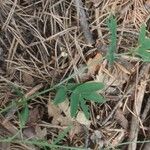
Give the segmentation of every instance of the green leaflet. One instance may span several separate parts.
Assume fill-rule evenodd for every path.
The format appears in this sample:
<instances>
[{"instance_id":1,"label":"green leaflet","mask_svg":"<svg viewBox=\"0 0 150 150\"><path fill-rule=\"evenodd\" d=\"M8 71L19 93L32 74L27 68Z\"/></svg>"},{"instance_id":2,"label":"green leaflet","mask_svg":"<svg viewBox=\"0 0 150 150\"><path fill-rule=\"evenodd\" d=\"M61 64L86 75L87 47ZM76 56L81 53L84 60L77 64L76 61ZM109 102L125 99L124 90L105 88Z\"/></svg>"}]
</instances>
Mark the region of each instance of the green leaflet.
<instances>
[{"instance_id":1,"label":"green leaflet","mask_svg":"<svg viewBox=\"0 0 150 150\"><path fill-rule=\"evenodd\" d=\"M147 38L146 35L146 26L144 25L143 24L140 31L139 40L139 46L136 50L136 55L140 56L144 62L150 62L150 52L147 51L150 49L150 38Z\"/></svg>"},{"instance_id":2,"label":"green leaflet","mask_svg":"<svg viewBox=\"0 0 150 150\"><path fill-rule=\"evenodd\" d=\"M63 87L60 87L57 91L56 95L54 99L54 104L56 105L63 102L63 100L64 102L67 96L67 92L66 88L62 86Z\"/></svg>"},{"instance_id":3,"label":"green leaflet","mask_svg":"<svg viewBox=\"0 0 150 150\"><path fill-rule=\"evenodd\" d=\"M78 91L74 90L71 95L71 102L70 106L71 108L70 109L71 117L75 117L77 113L79 105L80 97L81 96L79 92L78 94Z\"/></svg>"},{"instance_id":4,"label":"green leaflet","mask_svg":"<svg viewBox=\"0 0 150 150\"><path fill-rule=\"evenodd\" d=\"M137 56L138 55L141 57L144 62L150 62L150 52L149 52L144 48L139 48L137 52Z\"/></svg>"},{"instance_id":5,"label":"green leaflet","mask_svg":"<svg viewBox=\"0 0 150 150\"><path fill-rule=\"evenodd\" d=\"M102 96L99 94L95 92L89 94L88 93L81 96L84 97L82 98L89 100L100 103L104 103L105 101L103 97L104 96Z\"/></svg>"},{"instance_id":6,"label":"green leaflet","mask_svg":"<svg viewBox=\"0 0 150 150\"><path fill-rule=\"evenodd\" d=\"M89 109L87 105L86 106L86 101L81 97L80 101L80 105L83 112L86 118L89 119L90 117Z\"/></svg>"},{"instance_id":7,"label":"green leaflet","mask_svg":"<svg viewBox=\"0 0 150 150\"><path fill-rule=\"evenodd\" d=\"M104 88L104 84L103 83L95 82L87 82L85 83L84 83L80 85L76 88L77 91L81 93L88 93L91 92L89 93L100 90Z\"/></svg>"},{"instance_id":8,"label":"green leaflet","mask_svg":"<svg viewBox=\"0 0 150 150\"><path fill-rule=\"evenodd\" d=\"M138 42L141 44L143 44L145 42L146 30L146 26L144 25L142 25L139 36Z\"/></svg>"},{"instance_id":9,"label":"green leaflet","mask_svg":"<svg viewBox=\"0 0 150 150\"><path fill-rule=\"evenodd\" d=\"M87 82L82 84L69 83L65 86L60 86L62 87L58 88L56 95L54 99L54 104L58 104L62 102L66 99L67 93L69 97L70 95L70 111L71 117L76 117L77 113L79 108L81 108L86 117L86 118L90 118L90 114L88 109L88 105L86 105L86 101L84 100L90 100L96 102L104 102L104 98L100 95L95 92L104 88L104 84L99 82Z\"/></svg>"},{"instance_id":10,"label":"green leaflet","mask_svg":"<svg viewBox=\"0 0 150 150\"><path fill-rule=\"evenodd\" d=\"M111 35L110 39L111 39L107 55L106 57L109 62L110 65L112 65L115 59L115 52L117 48L116 46L117 44L117 22L113 15L111 14L107 21L107 25L109 29L110 33L111 31Z\"/></svg>"},{"instance_id":11,"label":"green leaflet","mask_svg":"<svg viewBox=\"0 0 150 150\"><path fill-rule=\"evenodd\" d=\"M24 127L28 119L29 115L29 109L27 104L27 102L19 115L20 125L21 129L22 128Z\"/></svg>"}]
</instances>

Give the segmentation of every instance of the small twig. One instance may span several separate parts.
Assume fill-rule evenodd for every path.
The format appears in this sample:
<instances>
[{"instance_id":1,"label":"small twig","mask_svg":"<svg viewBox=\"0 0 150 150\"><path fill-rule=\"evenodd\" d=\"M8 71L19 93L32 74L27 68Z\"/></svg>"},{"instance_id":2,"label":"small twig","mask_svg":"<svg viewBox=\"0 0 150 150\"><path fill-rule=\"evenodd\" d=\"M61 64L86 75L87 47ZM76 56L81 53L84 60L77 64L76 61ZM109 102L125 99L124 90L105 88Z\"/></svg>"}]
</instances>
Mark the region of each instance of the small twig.
<instances>
[{"instance_id":1,"label":"small twig","mask_svg":"<svg viewBox=\"0 0 150 150\"><path fill-rule=\"evenodd\" d=\"M146 104L143 112L141 117L142 121L144 121L146 117L147 116L150 109L150 97L149 97Z\"/></svg>"},{"instance_id":2,"label":"small twig","mask_svg":"<svg viewBox=\"0 0 150 150\"><path fill-rule=\"evenodd\" d=\"M87 42L87 44L92 45L94 42L94 40L91 32L89 27L89 23L88 23L85 11L83 7L83 4L81 0L74 0L75 5L77 10L77 14L79 15L79 19L82 30L84 35Z\"/></svg>"},{"instance_id":3,"label":"small twig","mask_svg":"<svg viewBox=\"0 0 150 150\"><path fill-rule=\"evenodd\" d=\"M141 79L139 84L138 91L134 104L134 109L133 111L135 115L136 113L136 116L133 115L132 118L131 126L130 131L129 140L133 142L130 144L129 145L128 150L135 150L137 149L137 145L136 141L137 143L139 128L140 120L139 116L140 116L141 109L144 96L147 83L147 79L149 78L149 73L150 65L148 64L144 66L141 71L139 77Z\"/></svg>"},{"instance_id":4,"label":"small twig","mask_svg":"<svg viewBox=\"0 0 150 150\"><path fill-rule=\"evenodd\" d=\"M29 92L25 94L25 98L27 98L34 94L43 87L43 86L42 82L41 84L39 84L32 88Z\"/></svg>"},{"instance_id":5,"label":"small twig","mask_svg":"<svg viewBox=\"0 0 150 150\"><path fill-rule=\"evenodd\" d=\"M10 22L10 20L11 20L13 15L15 11L15 9L17 5L17 0L16 0L12 3L13 5L11 9L5 22L2 27L2 31L3 30L6 28L7 28L7 27Z\"/></svg>"}]
</instances>

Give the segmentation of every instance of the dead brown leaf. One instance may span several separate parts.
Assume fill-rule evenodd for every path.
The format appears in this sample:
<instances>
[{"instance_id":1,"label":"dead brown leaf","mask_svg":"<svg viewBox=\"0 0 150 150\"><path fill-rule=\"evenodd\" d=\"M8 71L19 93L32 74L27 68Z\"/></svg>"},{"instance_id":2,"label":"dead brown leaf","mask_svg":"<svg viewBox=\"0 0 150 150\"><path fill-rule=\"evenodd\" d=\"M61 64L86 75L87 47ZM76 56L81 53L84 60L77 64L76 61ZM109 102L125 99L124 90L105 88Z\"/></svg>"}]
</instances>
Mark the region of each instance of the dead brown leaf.
<instances>
[{"instance_id":1,"label":"dead brown leaf","mask_svg":"<svg viewBox=\"0 0 150 150\"><path fill-rule=\"evenodd\" d=\"M31 75L27 73L23 73L22 77L23 81L26 86L30 86L33 85L34 81L34 79Z\"/></svg>"},{"instance_id":2,"label":"dead brown leaf","mask_svg":"<svg viewBox=\"0 0 150 150\"><path fill-rule=\"evenodd\" d=\"M62 115L62 111L63 112L59 107L55 105L51 102L49 100L47 107L48 107L48 111L49 117L53 117L52 124L55 125L60 125L65 126L72 122L72 120L70 120L66 115L66 117Z\"/></svg>"},{"instance_id":3,"label":"dead brown leaf","mask_svg":"<svg viewBox=\"0 0 150 150\"><path fill-rule=\"evenodd\" d=\"M108 94L109 93L115 92L114 91L116 87L122 88L123 84L127 82L129 80L131 72L124 66L120 63L117 63L113 65L111 70L110 68L109 71L106 67L106 64L103 64L100 69L97 75L96 76L97 80L100 82L102 82L106 84L107 86L105 87L110 87L107 90Z\"/></svg>"},{"instance_id":4,"label":"dead brown leaf","mask_svg":"<svg viewBox=\"0 0 150 150\"><path fill-rule=\"evenodd\" d=\"M46 128L42 129L40 129L42 128L37 125L35 129L36 135L37 138L40 139L44 139L47 134L47 132Z\"/></svg>"},{"instance_id":5,"label":"dead brown leaf","mask_svg":"<svg viewBox=\"0 0 150 150\"><path fill-rule=\"evenodd\" d=\"M79 122L74 122L73 125L73 129L72 127L69 133L70 140L72 141L75 135L77 135L82 131L82 127L81 124L77 123Z\"/></svg>"},{"instance_id":6,"label":"dead brown leaf","mask_svg":"<svg viewBox=\"0 0 150 150\"><path fill-rule=\"evenodd\" d=\"M36 137L35 127L31 126L28 127L24 129L23 128L23 133L26 137L31 139Z\"/></svg>"},{"instance_id":7,"label":"dead brown leaf","mask_svg":"<svg viewBox=\"0 0 150 150\"><path fill-rule=\"evenodd\" d=\"M99 64L100 60L102 60L102 55L99 53L98 53L92 58L91 58L87 61L88 73L86 74L90 75L94 75L96 72L96 70L97 72L100 66L100 62Z\"/></svg>"},{"instance_id":8,"label":"dead brown leaf","mask_svg":"<svg viewBox=\"0 0 150 150\"><path fill-rule=\"evenodd\" d=\"M117 123L121 125L123 128L127 130L128 128L128 124L129 124L127 119L125 117L122 111L121 110L117 110L114 116L115 120L116 118Z\"/></svg>"},{"instance_id":9,"label":"dead brown leaf","mask_svg":"<svg viewBox=\"0 0 150 150\"><path fill-rule=\"evenodd\" d=\"M39 106L38 106L34 107L34 108L30 110L28 121L28 123L27 121L28 126L32 126L37 124L40 119L42 115L42 111L39 112Z\"/></svg>"}]
</instances>

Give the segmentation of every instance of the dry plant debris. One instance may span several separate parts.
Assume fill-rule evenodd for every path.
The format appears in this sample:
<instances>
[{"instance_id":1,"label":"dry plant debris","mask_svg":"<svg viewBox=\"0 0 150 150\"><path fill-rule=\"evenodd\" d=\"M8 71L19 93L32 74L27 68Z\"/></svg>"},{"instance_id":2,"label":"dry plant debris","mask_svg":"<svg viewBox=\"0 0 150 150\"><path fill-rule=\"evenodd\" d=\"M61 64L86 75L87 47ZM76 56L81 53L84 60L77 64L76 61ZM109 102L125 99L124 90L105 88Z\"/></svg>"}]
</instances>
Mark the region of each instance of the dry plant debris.
<instances>
[{"instance_id":1,"label":"dry plant debris","mask_svg":"<svg viewBox=\"0 0 150 150\"><path fill-rule=\"evenodd\" d=\"M0 0L0 149L21 150L41 150L53 145L52 149L66 149L73 148L80 149L80 148L97 150L103 148L109 149L114 148L134 150L138 149L149 150L150 136L150 66L148 62L143 62L138 58L132 55L132 49L138 45L138 37L141 25L143 24L147 25L147 36L150 36L150 0L85 0L4 0ZM72 119L69 114L70 110L69 101L66 101L57 106L52 103L55 95L54 90L48 90L56 85L72 79L77 83L89 81L96 81L105 83L105 89L101 93L107 101L105 104L98 104L90 102L87 103L90 109L91 117L89 121L80 110L76 118ZM116 52L119 56L110 68L108 61L104 58L108 50L109 40L109 31L106 22L111 13L114 15L117 21L117 47ZM27 120L24 127L20 127L19 113ZM67 126L71 126L70 131ZM125 54L131 54L130 56Z\"/></svg>"}]
</instances>

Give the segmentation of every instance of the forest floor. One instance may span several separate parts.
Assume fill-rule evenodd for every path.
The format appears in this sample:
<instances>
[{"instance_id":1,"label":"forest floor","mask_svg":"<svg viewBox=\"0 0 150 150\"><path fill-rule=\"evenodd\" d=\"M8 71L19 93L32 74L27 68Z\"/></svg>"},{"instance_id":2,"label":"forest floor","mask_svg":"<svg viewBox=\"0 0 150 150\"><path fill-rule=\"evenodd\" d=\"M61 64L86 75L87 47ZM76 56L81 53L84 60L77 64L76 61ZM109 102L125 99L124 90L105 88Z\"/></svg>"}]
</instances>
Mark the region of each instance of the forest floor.
<instances>
[{"instance_id":1,"label":"forest floor","mask_svg":"<svg viewBox=\"0 0 150 150\"><path fill-rule=\"evenodd\" d=\"M150 0L35 0L0 0L0 150L52 150L57 149L64 150L68 149L85 150L115 149L126 150L149 150L150 144L150 55L149 51L150 47L150 19ZM75 95L78 89L83 90L87 87L86 92L90 92L91 88L91 83L94 84L104 85L102 89L96 92L97 98L91 96L87 102L81 102L81 109L76 102L80 98ZM60 91L65 89L73 83L77 86L66 94L62 93ZM59 105L54 105L55 101L59 101ZM97 102L100 97L103 102ZM66 87L64 88L59 91L60 87ZM87 116L89 112L89 119Z\"/></svg>"}]
</instances>

